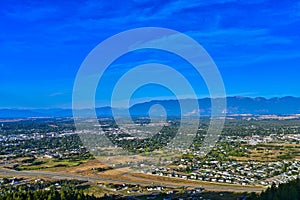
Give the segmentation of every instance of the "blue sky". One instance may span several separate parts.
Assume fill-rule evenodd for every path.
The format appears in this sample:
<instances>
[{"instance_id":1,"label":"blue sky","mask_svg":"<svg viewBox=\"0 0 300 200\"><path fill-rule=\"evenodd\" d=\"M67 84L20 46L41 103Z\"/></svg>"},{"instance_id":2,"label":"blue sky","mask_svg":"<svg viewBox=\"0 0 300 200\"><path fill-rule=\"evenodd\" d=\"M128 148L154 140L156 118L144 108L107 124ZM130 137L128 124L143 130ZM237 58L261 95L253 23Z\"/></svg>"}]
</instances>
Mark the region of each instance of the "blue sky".
<instances>
[{"instance_id":1,"label":"blue sky","mask_svg":"<svg viewBox=\"0 0 300 200\"><path fill-rule=\"evenodd\" d=\"M269 97L295 96L300 97L299 85L300 63L300 1L264 1L260 0L246 1L233 0L175 1L136 0L132 1L100 1L96 0L66 1L1 1L0 16L0 77L0 108L34 108L57 107L71 107L73 83L77 72L83 60L94 47L107 38L122 31L134 28L149 26L170 28L184 33L195 39L206 49L217 65L223 78L227 93L230 97L235 95L256 97L257 96ZM165 63L170 65L174 64L178 66L178 60L169 55L156 52L140 52L117 60L111 71L107 71L107 87L98 92L106 94L103 99L97 99L100 104L107 104L107 97L114 81L122 72L134 63L145 62L143 59L162 62L172 58ZM138 91L135 97L141 99L155 96L167 98L170 92L160 89L148 87L144 92ZM200 82L197 91L199 97L208 95L204 84ZM181 64L182 71L188 73L185 69Z\"/></svg>"}]
</instances>

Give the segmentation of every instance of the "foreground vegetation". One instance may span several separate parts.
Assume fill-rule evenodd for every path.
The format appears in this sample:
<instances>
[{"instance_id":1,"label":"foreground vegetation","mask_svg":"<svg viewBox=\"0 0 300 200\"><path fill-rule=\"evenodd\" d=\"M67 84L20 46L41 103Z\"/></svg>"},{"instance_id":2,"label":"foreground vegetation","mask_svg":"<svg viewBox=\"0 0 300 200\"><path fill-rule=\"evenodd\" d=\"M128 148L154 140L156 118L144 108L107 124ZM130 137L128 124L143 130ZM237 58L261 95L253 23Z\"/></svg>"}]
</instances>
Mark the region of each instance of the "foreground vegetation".
<instances>
[{"instance_id":1,"label":"foreground vegetation","mask_svg":"<svg viewBox=\"0 0 300 200\"><path fill-rule=\"evenodd\" d=\"M93 195L86 194L86 192L89 187L84 181L72 180L67 180L49 181L38 179L34 180L30 180L21 178L17 178L5 178L1 179L0 186L0 200L67 200L71 199L84 200L97 200L103 198L98 198Z\"/></svg>"},{"instance_id":2,"label":"foreground vegetation","mask_svg":"<svg viewBox=\"0 0 300 200\"><path fill-rule=\"evenodd\" d=\"M300 199L300 179L296 179L288 183L282 184L281 184L277 186L274 184L264 192L261 194L260 195L252 194L249 196L248 200L296 200Z\"/></svg>"},{"instance_id":3,"label":"foreground vegetation","mask_svg":"<svg viewBox=\"0 0 300 200\"><path fill-rule=\"evenodd\" d=\"M59 191L53 190L47 191L43 190L37 191L31 192L33 191L19 191L11 193L7 193L3 195L0 196L0 200L92 200L109 199L107 198L99 198L92 196L84 194L82 190L72 189L66 188L63 190ZM109 198L112 199L114 198Z\"/></svg>"}]
</instances>

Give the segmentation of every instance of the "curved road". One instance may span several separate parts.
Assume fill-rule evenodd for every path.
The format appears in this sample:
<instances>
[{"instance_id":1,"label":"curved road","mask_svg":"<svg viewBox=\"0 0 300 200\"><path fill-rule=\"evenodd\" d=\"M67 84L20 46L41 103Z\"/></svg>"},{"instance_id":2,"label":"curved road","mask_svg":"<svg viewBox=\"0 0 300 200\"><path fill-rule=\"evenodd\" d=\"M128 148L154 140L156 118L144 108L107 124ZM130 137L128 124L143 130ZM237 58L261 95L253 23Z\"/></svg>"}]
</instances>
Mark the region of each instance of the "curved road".
<instances>
[{"instance_id":1,"label":"curved road","mask_svg":"<svg viewBox=\"0 0 300 200\"><path fill-rule=\"evenodd\" d=\"M172 182L164 181L163 183L162 181L153 179L141 178L137 181L127 180L120 180L100 177L92 176L88 176L76 174L58 172L42 171L17 171L8 169L0 168L0 176L9 176L32 177L41 177L55 179L75 179L89 182L95 184L99 182L104 182L120 184L121 183L134 184L145 185L147 186L153 183L161 185L172 188L181 187L179 186L198 187L203 186L207 191L234 192L260 192L266 189L262 187L250 187L234 185L216 184L209 184L205 183L201 186L201 182L191 181L190 184L181 182L180 179L173 179ZM178 180L178 182L175 181Z\"/></svg>"}]
</instances>

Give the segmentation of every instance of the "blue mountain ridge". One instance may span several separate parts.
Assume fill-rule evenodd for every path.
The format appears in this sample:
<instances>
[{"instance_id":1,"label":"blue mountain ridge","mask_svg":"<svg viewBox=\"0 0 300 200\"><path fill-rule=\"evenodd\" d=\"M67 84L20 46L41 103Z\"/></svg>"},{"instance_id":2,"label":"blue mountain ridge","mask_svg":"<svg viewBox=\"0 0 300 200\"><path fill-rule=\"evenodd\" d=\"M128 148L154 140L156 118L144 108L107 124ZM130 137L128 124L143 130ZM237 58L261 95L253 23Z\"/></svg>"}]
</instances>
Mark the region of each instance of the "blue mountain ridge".
<instances>
[{"instance_id":1,"label":"blue mountain ridge","mask_svg":"<svg viewBox=\"0 0 300 200\"><path fill-rule=\"evenodd\" d=\"M227 114L253 114L257 115L268 114L287 115L300 113L300 98L294 97L271 98L269 99L262 97L253 98L236 96L234 97L227 97ZM55 109L0 109L0 118L17 118L40 117L72 117L73 115L72 109L54 108ZM149 109L156 104L163 106L169 116L177 116L181 114L178 100L154 100L149 102L139 103L134 105L129 108L129 111L132 116L148 116ZM108 106L96 108L97 117L112 117L112 111L121 116L126 114L127 110L122 108L112 108ZM203 98L198 100L201 115L209 115L211 110L211 98ZM91 110L83 109L79 110L80 116L88 117ZM185 105L189 105L189 101L193 101L190 99L183 99ZM196 109L192 107L185 108L186 111L191 112Z\"/></svg>"}]
</instances>

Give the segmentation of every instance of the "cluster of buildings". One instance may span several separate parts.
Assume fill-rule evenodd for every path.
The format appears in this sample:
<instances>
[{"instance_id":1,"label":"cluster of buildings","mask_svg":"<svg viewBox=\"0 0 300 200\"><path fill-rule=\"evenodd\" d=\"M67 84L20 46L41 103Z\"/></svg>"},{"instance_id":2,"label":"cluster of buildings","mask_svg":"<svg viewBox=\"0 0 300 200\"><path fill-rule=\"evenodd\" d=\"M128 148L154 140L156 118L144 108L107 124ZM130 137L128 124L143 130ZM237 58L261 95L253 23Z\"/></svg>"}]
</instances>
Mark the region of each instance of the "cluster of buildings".
<instances>
[{"instance_id":1,"label":"cluster of buildings","mask_svg":"<svg viewBox=\"0 0 300 200\"><path fill-rule=\"evenodd\" d=\"M278 184L287 182L291 180L295 179L299 177L300 165L300 161L289 162L285 161L272 162L266 163L250 161L245 162L227 161L225 162L215 161L206 161L202 163L197 167L194 166L193 172L188 174L186 173L182 173L180 169L162 168L156 168L153 173L160 176L164 176L180 178L184 179L197 180L212 182L226 183L230 184L249 185L270 185L274 182ZM184 164L180 166L185 167Z\"/></svg>"},{"instance_id":2,"label":"cluster of buildings","mask_svg":"<svg viewBox=\"0 0 300 200\"><path fill-rule=\"evenodd\" d=\"M247 143L251 145L256 145L262 143L269 143L284 142L288 142L293 141L293 143L296 143L300 141L300 135L298 134L271 134L267 135L256 135L241 137L243 136L225 136L223 140L228 141L242 143Z\"/></svg>"},{"instance_id":3,"label":"cluster of buildings","mask_svg":"<svg viewBox=\"0 0 300 200\"><path fill-rule=\"evenodd\" d=\"M0 135L0 157L1 159L0 164L9 164L10 160L14 158L20 157L53 158L67 158L72 155L81 153L86 150L82 147L79 146L75 148L65 150L59 143L63 137L67 138L75 133L70 131L66 132L63 131L58 133L53 132L43 133L21 134L14 134Z\"/></svg>"}]
</instances>

